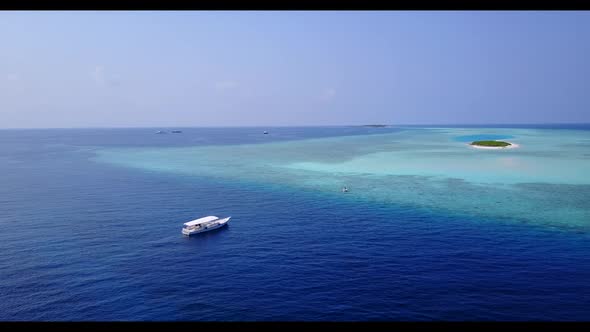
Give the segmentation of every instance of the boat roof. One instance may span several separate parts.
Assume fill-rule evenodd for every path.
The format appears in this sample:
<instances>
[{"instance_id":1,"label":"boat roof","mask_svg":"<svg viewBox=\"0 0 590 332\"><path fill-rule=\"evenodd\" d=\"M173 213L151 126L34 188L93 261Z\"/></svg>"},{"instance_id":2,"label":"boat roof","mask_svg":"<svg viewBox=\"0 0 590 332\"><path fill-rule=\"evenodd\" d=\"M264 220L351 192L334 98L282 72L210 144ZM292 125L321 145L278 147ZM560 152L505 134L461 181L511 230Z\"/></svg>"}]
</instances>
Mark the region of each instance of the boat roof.
<instances>
[{"instance_id":1,"label":"boat roof","mask_svg":"<svg viewBox=\"0 0 590 332\"><path fill-rule=\"evenodd\" d=\"M214 216L208 216L206 217L205 217L197 219L184 223L185 226L191 226L199 224L205 223L219 219L218 217Z\"/></svg>"}]
</instances>

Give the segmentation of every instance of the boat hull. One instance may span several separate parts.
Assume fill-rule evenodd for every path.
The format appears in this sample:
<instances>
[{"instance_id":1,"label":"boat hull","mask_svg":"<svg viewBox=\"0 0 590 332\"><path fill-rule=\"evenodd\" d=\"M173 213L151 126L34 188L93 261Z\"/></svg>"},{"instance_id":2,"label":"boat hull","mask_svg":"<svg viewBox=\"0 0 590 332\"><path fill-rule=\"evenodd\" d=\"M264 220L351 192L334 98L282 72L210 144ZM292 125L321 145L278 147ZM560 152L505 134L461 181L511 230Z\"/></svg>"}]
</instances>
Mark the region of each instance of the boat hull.
<instances>
[{"instance_id":1,"label":"boat hull","mask_svg":"<svg viewBox=\"0 0 590 332\"><path fill-rule=\"evenodd\" d=\"M183 228L182 230L182 234L186 236L189 236L198 234L210 231L221 228L227 225L228 224L231 217L228 217L214 222L210 225L205 226L195 230L188 230Z\"/></svg>"}]
</instances>

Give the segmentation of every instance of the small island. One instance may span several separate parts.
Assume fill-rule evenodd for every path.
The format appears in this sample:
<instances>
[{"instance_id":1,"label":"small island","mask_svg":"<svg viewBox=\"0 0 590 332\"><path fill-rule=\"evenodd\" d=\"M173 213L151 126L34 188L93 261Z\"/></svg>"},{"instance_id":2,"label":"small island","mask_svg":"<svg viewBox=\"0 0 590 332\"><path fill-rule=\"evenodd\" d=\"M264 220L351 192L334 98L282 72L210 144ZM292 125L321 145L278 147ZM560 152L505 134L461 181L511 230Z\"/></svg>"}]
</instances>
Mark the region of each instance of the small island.
<instances>
[{"instance_id":1,"label":"small island","mask_svg":"<svg viewBox=\"0 0 590 332\"><path fill-rule=\"evenodd\" d=\"M507 142L490 140L486 140L488 141L475 141L470 144L473 145L484 146L491 147L503 147L510 146L511 144Z\"/></svg>"},{"instance_id":2,"label":"small island","mask_svg":"<svg viewBox=\"0 0 590 332\"><path fill-rule=\"evenodd\" d=\"M381 128L386 127L389 125L381 124L371 124L367 125L361 125L364 127L372 127Z\"/></svg>"},{"instance_id":3,"label":"small island","mask_svg":"<svg viewBox=\"0 0 590 332\"><path fill-rule=\"evenodd\" d=\"M516 144L502 141L490 140L486 140L482 141L475 141L469 144L475 148L495 149L514 148L519 146Z\"/></svg>"}]
</instances>

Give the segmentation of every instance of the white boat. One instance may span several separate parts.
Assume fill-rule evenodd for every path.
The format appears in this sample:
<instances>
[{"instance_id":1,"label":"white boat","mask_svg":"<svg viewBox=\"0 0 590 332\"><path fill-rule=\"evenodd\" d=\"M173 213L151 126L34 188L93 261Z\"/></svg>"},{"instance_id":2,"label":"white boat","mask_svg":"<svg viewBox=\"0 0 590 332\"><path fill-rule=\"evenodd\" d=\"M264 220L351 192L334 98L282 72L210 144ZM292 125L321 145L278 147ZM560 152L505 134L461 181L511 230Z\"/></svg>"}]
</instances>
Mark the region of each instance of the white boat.
<instances>
[{"instance_id":1,"label":"white boat","mask_svg":"<svg viewBox=\"0 0 590 332\"><path fill-rule=\"evenodd\" d=\"M183 224L184 226L182 229L182 234L188 236L212 230L217 229L226 225L232 217L220 218L216 216L208 216L190 221Z\"/></svg>"}]
</instances>

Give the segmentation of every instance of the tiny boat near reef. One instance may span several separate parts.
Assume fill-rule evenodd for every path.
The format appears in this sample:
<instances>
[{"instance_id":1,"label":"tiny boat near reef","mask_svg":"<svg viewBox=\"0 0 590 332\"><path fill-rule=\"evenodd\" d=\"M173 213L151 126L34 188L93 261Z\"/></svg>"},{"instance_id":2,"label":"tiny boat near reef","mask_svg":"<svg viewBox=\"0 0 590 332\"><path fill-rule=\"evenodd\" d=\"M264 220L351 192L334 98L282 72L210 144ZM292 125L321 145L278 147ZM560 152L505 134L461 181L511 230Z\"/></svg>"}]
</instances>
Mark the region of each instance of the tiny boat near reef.
<instances>
[{"instance_id":1,"label":"tiny boat near reef","mask_svg":"<svg viewBox=\"0 0 590 332\"><path fill-rule=\"evenodd\" d=\"M231 217L221 218L216 217L218 216L208 216L201 218L190 221L183 224L182 233L183 235L188 236L209 231L220 228L228 224Z\"/></svg>"}]
</instances>

